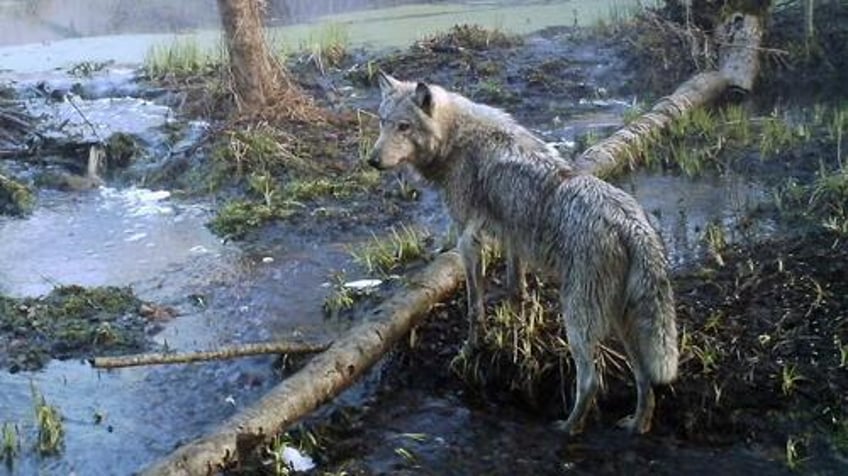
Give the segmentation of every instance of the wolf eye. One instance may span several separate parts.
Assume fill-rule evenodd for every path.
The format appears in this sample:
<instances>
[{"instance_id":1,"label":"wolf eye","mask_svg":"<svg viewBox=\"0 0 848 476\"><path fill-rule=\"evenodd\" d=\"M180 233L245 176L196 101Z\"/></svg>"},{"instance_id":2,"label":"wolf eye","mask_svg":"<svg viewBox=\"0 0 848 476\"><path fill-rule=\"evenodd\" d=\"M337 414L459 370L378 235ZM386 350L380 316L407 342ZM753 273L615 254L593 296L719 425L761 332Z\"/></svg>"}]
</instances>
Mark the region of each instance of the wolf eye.
<instances>
[{"instance_id":1,"label":"wolf eye","mask_svg":"<svg viewBox=\"0 0 848 476\"><path fill-rule=\"evenodd\" d=\"M410 128L410 123L405 121L401 122L399 122L397 126L398 131L403 132L408 131Z\"/></svg>"}]
</instances>

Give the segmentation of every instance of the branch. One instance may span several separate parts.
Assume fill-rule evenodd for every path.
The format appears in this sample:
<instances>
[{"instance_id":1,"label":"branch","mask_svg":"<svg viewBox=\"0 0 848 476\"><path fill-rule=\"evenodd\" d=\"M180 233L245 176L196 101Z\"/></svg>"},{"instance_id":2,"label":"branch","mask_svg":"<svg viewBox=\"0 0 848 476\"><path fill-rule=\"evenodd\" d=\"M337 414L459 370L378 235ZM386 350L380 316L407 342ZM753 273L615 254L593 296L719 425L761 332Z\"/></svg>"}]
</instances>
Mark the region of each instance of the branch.
<instances>
[{"instance_id":1,"label":"branch","mask_svg":"<svg viewBox=\"0 0 848 476\"><path fill-rule=\"evenodd\" d=\"M240 357L267 354L292 354L315 353L326 350L330 345L329 343L317 344L294 342L272 342L270 343L260 343L246 344L214 351L201 351L178 353L155 353L110 357L96 357L90 361L93 367L110 369L115 368L149 365L168 364L230 359Z\"/></svg>"}]
</instances>

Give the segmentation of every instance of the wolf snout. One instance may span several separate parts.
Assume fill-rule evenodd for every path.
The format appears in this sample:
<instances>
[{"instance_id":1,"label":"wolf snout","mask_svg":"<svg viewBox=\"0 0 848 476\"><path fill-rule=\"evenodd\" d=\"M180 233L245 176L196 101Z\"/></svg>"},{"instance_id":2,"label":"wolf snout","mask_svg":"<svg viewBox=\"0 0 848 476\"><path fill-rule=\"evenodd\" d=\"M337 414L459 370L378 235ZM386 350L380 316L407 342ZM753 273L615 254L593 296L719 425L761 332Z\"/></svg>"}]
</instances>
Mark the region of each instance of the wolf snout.
<instances>
[{"instance_id":1,"label":"wolf snout","mask_svg":"<svg viewBox=\"0 0 848 476\"><path fill-rule=\"evenodd\" d=\"M379 154L375 147L369 154L367 161L368 164L375 169L382 170L382 166Z\"/></svg>"}]
</instances>

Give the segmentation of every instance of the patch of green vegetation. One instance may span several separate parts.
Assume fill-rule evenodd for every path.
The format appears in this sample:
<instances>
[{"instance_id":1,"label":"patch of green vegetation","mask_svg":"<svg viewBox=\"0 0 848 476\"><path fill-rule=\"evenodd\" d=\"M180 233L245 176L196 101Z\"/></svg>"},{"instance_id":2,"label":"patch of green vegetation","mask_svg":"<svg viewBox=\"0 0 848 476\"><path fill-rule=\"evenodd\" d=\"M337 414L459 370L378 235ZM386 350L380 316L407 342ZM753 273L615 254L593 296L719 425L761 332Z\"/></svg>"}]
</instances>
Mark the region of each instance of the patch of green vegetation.
<instances>
[{"instance_id":1,"label":"patch of green vegetation","mask_svg":"<svg viewBox=\"0 0 848 476\"><path fill-rule=\"evenodd\" d=\"M212 152L212 157L219 174L225 178L231 180L234 174L238 179L252 173L271 173L278 176L289 170L298 171L309 170L313 168L307 159L296 154L293 149L294 139L290 136L266 123L260 123L227 131L222 139L215 147Z\"/></svg>"},{"instance_id":2,"label":"patch of green vegetation","mask_svg":"<svg viewBox=\"0 0 848 476\"><path fill-rule=\"evenodd\" d=\"M322 307L326 314L330 316L336 316L341 312L346 310L352 308L356 301L357 297L357 291L345 285L345 277L343 273L333 276L331 283L331 289L328 295L325 299Z\"/></svg>"},{"instance_id":3,"label":"patch of green vegetation","mask_svg":"<svg viewBox=\"0 0 848 476\"><path fill-rule=\"evenodd\" d=\"M217 234L232 239L241 239L250 231L274 220L289 217L293 212L287 208L279 208L262 203L246 200L236 200L228 203L221 208L209 224L210 229Z\"/></svg>"},{"instance_id":4,"label":"patch of green vegetation","mask_svg":"<svg viewBox=\"0 0 848 476\"><path fill-rule=\"evenodd\" d=\"M426 247L431 238L429 234L416 228L403 225L398 229L392 228L390 234L381 238L374 236L370 241L351 250L351 254L355 262L363 267L370 273L387 274L398 269L402 266L416 260L424 258L427 254Z\"/></svg>"},{"instance_id":5,"label":"patch of green vegetation","mask_svg":"<svg viewBox=\"0 0 848 476\"><path fill-rule=\"evenodd\" d=\"M168 44L150 46L145 56L143 68L146 74L152 78L159 78L170 76L185 77L203 75L218 70L223 63L224 54L221 50L211 50L200 46L199 42L193 37L180 38Z\"/></svg>"},{"instance_id":6,"label":"patch of green vegetation","mask_svg":"<svg viewBox=\"0 0 848 476\"><path fill-rule=\"evenodd\" d=\"M762 157L768 157L776 155L790 147L796 143L794 132L785 119L778 116L778 114L775 110L772 114L765 119L762 126L760 146L760 152Z\"/></svg>"},{"instance_id":7,"label":"patch of green vegetation","mask_svg":"<svg viewBox=\"0 0 848 476\"><path fill-rule=\"evenodd\" d=\"M736 162L746 157L759 156L763 161L803 146L811 144L829 149L833 140L834 154L841 158L841 142L842 118L840 110L818 106L810 117L795 117L791 119L788 114L775 111L765 117L751 117L742 106L732 105L714 112L701 108L693 110L672 122L666 131L657 134L632 147L631 151L637 157L642 157L647 166L675 169L690 177L698 176L707 171L723 171Z\"/></svg>"},{"instance_id":8,"label":"patch of green vegetation","mask_svg":"<svg viewBox=\"0 0 848 476\"><path fill-rule=\"evenodd\" d=\"M0 214L15 216L24 216L30 214L35 204L35 197L32 191L26 185L6 177L0 174Z\"/></svg>"},{"instance_id":9,"label":"patch of green vegetation","mask_svg":"<svg viewBox=\"0 0 848 476\"><path fill-rule=\"evenodd\" d=\"M86 78L90 77L95 73L101 71L114 62L110 61L100 62L84 61L73 65L68 71L69 74L76 77Z\"/></svg>"},{"instance_id":10,"label":"patch of green vegetation","mask_svg":"<svg viewBox=\"0 0 848 476\"><path fill-rule=\"evenodd\" d=\"M708 252L715 261L718 266L724 266L724 261L722 257L722 254L727 246L726 231L720 222L710 222L705 228L703 240L708 248Z\"/></svg>"},{"instance_id":11,"label":"patch of green vegetation","mask_svg":"<svg viewBox=\"0 0 848 476\"><path fill-rule=\"evenodd\" d=\"M806 459L802 457L803 448L806 444L806 439L797 437L790 436L787 440L785 446L785 458L787 467L793 471L800 469L801 463Z\"/></svg>"},{"instance_id":12,"label":"patch of green vegetation","mask_svg":"<svg viewBox=\"0 0 848 476\"><path fill-rule=\"evenodd\" d=\"M823 229L840 237L848 237L848 170L844 165L839 165L834 169L829 169L822 164L812 183L808 184L803 184L793 179L788 179L785 184L777 189L774 194L774 201L777 208L784 216L795 219L820 225Z\"/></svg>"},{"instance_id":13,"label":"patch of green vegetation","mask_svg":"<svg viewBox=\"0 0 848 476\"><path fill-rule=\"evenodd\" d=\"M538 292L531 292L526 300L517 305L507 301L497 304L492 312L487 312L482 328L482 342L476 347L466 346L451 362L451 370L472 386L485 386L487 382L498 382L517 392L529 402L536 402L541 393L551 389L543 386L563 369L570 368L568 345L564 338L561 319L542 298Z\"/></svg>"},{"instance_id":14,"label":"patch of green vegetation","mask_svg":"<svg viewBox=\"0 0 848 476\"><path fill-rule=\"evenodd\" d=\"M119 132L112 135L106 140L105 149L109 167L125 168L130 165L135 157L141 151L141 147L135 137L127 133Z\"/></svg>"},{"instance_id":15,"label":"patch of green vegetation","mask_svg":"<svg viewBox=\"0 0 848 476\"><path fill-rule=\"evenodd\" d=\"M800 372L796 364L785 364L782 369L781 376L781 390L784 395L789 396L796 390L798 382L806 379Z\"/></svg>"},{"instance_id":16,"label":"patch of green vegetation","mask_svg":"<svg viewBox=\"0 0 848 476\"><path fill-rule=\"evenodd\" d=\"M36 448L37 452L42 455L51 455L59 453L64 441L64 435L63 418L57 407L47 404L45 397L32 385L32 392L34 403L34 409L38 432Z\"/></svg>"},{"instance_id":17,"label":"patch of green vegetation","mask_svg":"<svg viewBox=\"0 0 848 476\"><path fill-rule=\"evenodd\" d=\"M456 24L444 33L436 34L420 41L416 46L436 52L454 51L461 49L481 51L493 48L507 48L523 44L523 38L519 36L508 34L499 29L489 29L476 24Z\"/></svg>"},{"instance_id":18,"label":"patch of green vegetation","mask_svg":"<svg viewBox=\"0 0 848 476\"><path fill-rule=\"evenodd\" d=\"M375 287L368 286L360 287L351 286L347 284L345 274L342 272L332 275L330 282L330 290L324 301L322 307L326 316L333 318L337 317L342 313L352 309L356 303L375 294Z\"/></svg>"},{"instance_id":19,"label":"patch of green vegetation","mask_svg":"<svg viewBox=\"0 0 848 476\"><path fill-rule=\"evenodd\" d=\"M487 79L479 83L478 88L474 95L475 99L481 102L498 105L502 105L512 103L519 102L520 98L517 96L507 87L497 79Z\"/></svg>"},{"instance_id":20,"label":"patch of green vegetation","mask_svg":"<svg viewBox=\"0 0 848 476\"><path fill-rule=\"evenodd\" d=\"M327 22L311 30L307 38L301 45L301 50L309 54L310 61L314 63L319 70L323 73L327 67L337 67L347 58L350 41L350 37L347 28L344 24L336 22Z\"/></svg>"},{"instance_id":21,"label":"patch of green vegetation","mask_svg":"<svg viewBox=\"0 0 848 476\"><path fill-rule=\"evenodd\" d=\"M102 352L120 350L134 350L142 348L145 342L144 321L137 313L141 302L129 288L105 287L86 288L78 286L60 286L45 296L37 298L13 298L0 296L0 341L12 337L16 340L16 345L7 347L9 365L11 370L27 369L32 370L41 368L52 356L62 358L85 355L95 350Z\"/></svg>"},{"instance_id":22,"label":"patch of green vegetation","mask_svg":"<svg viewBox=\"0 0 848 476\"><path fill-rule=\"evenodd\" d=\"M232 239L242 239L251 231L273 221L288 218L308 207L303 203L323 198L341 199L369 190L381 182L379 172L359 167L346 175L332 178L294 175L282 188L278 183L279 179L269 172L253 173L248 176L248 198L231 201L220 209L209 225L214 233Z\"/></svg>"},{"instance_id":23,"label":"patch of green vegetation","mask_svg":"<svg viewBox=\"0 0 848 476\"><path fill-rule=\"evenodd\" d=\"M7 465L11 465L12 460L20 453L20 443L19 432L17 426L9 422L4 422L2 429L2 442L0 445L0 457L4 460Z\"/></svg>"}]
</instances>

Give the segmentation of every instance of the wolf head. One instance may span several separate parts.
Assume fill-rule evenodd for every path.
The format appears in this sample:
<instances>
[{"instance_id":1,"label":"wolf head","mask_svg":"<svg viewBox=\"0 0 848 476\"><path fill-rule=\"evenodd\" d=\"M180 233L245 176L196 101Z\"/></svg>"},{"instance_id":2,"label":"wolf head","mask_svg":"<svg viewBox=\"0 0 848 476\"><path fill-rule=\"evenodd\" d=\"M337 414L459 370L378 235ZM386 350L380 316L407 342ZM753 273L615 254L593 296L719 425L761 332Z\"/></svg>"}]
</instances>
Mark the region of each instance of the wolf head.
<instances>
[{"instance_id":1,"label":"wolf head","mask_svg":"<svg viewBox=\"0 0 848 476\"><path fill-rule=\"evenodd\" d=\"M380 134L368 159L370 165L380 170L390 169L407 162L422 171L434 160L440 147L445 114L440 111L440 106L444 101L445 92L441 88L423 83L400 81L381 71L379 75L379 84L382 94L382 100L379 108Z\"/></svg>"}]
</instances>

